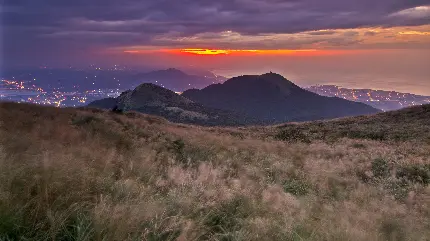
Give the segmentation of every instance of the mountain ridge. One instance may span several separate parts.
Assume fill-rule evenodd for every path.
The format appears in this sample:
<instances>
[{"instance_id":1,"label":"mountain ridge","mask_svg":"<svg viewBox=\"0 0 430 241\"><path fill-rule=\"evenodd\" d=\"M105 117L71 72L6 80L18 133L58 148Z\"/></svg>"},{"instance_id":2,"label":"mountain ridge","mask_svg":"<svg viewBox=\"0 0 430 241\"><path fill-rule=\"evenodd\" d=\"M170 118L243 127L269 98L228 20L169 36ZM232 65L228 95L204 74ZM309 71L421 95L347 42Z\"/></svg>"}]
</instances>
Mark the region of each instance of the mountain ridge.
<instances>
[{"instance_id":1,"label":"mountain ridge","mask_svg":"<svg viewBox=\"0 0 430 241\"><path fill-rule=\"evenodd\" d=\"M200 104L210 107L229 110L244 114L271 123L279 123L291 121L304 121L335 118L347 116L361 115L377 113L379 110L364 104L345 100L338 98L324 97L301 88L281 75L273 73L268 73L261 75L245 75L232 78L221 84L211 85L200 90L187 90L181 95Z\"/></svg>"},{"instance_id":2,"label":"mountain ridge","mask_svg":"<svg viewBox=\"0 0 430 241\"><path fill-rule=\"evenodd\" d=\"M214 125L224 125L231 126L251 124L256 124L260 122L231 111L218 109L204 106L194 102L170 90L151 83L143 83L134 89L123 92L118 98L108 98L92 102L87 107L91 107L114 110L119 112L130 111L136 111L148 114L159 115L171 121L175 122L213 126Z\"/></svg>"}]
</instances>

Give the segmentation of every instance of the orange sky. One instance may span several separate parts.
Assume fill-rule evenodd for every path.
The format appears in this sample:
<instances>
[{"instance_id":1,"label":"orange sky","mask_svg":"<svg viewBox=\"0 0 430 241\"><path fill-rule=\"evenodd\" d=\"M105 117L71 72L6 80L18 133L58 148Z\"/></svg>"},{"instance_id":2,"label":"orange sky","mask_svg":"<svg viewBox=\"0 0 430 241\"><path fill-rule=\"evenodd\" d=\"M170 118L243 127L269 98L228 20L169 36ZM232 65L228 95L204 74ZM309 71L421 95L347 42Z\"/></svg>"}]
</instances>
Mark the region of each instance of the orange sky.
<instances>
[{"instance_id":1,"label":"orange sky","mask_svg":"<svg viewBox=\"0 0 430 241\"><path fill-rule=\"evenodd\" d=\"M236 32L228 31L223 31L218 33L204 34L197 34L194 36L186 37L159 36L153 41L156 43L164 43L167 45L124 46L115 49L128 53L133 53L137 54L142 53L165 52L173 54L220 55L304 55L308 56L342 54L353 54L362 53L362 50L407 49L430 49L430 25L421 25L423 26L382 28L382 27L346 29L330 29L287 34L243 35Z\"/></svg>"}]
</instances>

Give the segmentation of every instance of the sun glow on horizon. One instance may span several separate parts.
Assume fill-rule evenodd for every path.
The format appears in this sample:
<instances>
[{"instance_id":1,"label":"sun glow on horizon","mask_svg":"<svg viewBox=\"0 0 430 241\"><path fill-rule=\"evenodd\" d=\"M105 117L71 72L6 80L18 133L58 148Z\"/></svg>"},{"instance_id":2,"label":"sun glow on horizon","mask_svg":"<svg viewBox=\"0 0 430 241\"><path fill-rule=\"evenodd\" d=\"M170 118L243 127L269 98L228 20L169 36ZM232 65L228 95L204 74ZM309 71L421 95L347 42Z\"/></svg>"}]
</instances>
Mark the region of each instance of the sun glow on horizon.
<instances>
[{"instance_id":1,"label":"sun glow on horizon","mask_svg":"<svg viewBox=\"0 0 430 241\"><path fill-rule=\"evenodd\" d=\"M221 49L199 48L185 48L183 49L170 49L148 50L124 50L123 53L136 54L152 53L157 52L175 54L180 54L203 55L211 56L220 55L245 55L249 54L254 55L252 54L263 55L289 55L312 54L326 54L330 51L326 50L306 49L296 49L298 50L290 49Z\"/></svg>"},{"instance_id":2,"label":"sun glow on horizon","mask_svg":"<svg viewBox=\"0 0 430 241\"><path fill-rule=\"evenodd\" d=\"M191 54L202 55L219 55L240 54L244 54L248 53L255 54L268 54L272 55L277 54L292 54L304 52L314 52L318 50L312 49L301 49L297 50L283 49L264 50L250 49L212 49L190 48L186 48L188 49L173 50L173 52L187 53Z\"/></svg>"}]
</instances>

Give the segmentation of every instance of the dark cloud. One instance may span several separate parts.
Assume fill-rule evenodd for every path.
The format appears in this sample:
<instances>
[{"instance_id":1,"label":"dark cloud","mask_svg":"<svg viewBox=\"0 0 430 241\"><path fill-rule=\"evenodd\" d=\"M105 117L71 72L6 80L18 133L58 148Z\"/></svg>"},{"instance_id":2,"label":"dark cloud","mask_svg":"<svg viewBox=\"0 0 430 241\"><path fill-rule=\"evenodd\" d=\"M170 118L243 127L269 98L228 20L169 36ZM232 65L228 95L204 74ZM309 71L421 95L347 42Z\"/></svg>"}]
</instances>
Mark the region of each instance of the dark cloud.
<instances>
[{"instance_id":1,"label":"dark cloud","mask_svg":"<svg viewBox=\"0 0 430 241\"><path fill-rule=\"evenodd\" d=\"M306 33L309 35L332 35L337 33L337 31L333 30L327 30L325 31L314 31Z\"/></svg>"},{"instance_id":2,"label":"dark cloud","mask_svg":"<svg viewBox=\"0 0 430 241\"><path fill-rule=\"evenodd\" d=\"M255 35L275 33L292 33L317 30L377 26L420 25L430 23L429 11L417 14L412 10L407 10L418 6L429 5L429 0L288 0L157 0L8 0L4 0L1 10L3 21L3 27L5 58L11 57L22 58L32 52L55 51L61 52L94 50L99 48L129 45L152 45L154 37L162 35L172 35L185 37L203 33L214 33L229 30L246 35ZM336 32L311 32L310 35L334 34Z\"/></svg>"},{"instance_id":3,"label":"dark cloud","mask_svg":"<svg viewBox=\"0 0 430 241\"><path fill-rule=\"evenodd\" d=\"M371 31L367 31L363 34L366 36L373 36L377 35L377 32Z\"/></svg>"},{"instance_id":4,"label":"dark cloud","mask_svg":"<svg viewBox=\"0 0 430 241\"><path fill-rule=\"evenodd\" d=\"M354 37L359 35L359 32L355 31L347 31L342 34L346 37Z\"/></svg>"}]
</instances>

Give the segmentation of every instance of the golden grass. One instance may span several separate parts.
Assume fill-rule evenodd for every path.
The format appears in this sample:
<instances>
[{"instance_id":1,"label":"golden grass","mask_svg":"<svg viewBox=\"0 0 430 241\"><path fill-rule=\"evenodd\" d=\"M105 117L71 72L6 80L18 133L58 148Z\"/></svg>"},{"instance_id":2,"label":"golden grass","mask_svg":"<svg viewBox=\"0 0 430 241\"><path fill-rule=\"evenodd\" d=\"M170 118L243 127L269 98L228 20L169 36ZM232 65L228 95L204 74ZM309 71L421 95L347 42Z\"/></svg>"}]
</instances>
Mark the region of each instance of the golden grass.
<instances>
[{"instance_id":1,"label":"golden grass","mask_svg":"<svg viewBox=\"0 0 430 241\"><path fill-rule=\"evenodd\" d=\"M378 121L384 119L386 125L401 126L401 122L390 123L385 115L350 119L283 126L239 128L208 128L170 123L161 118L135 113L118 114L92 109L62 109L22 104L0 103L0 110L0 240L265 240L430 240L430 144L427 140L430 123L416 116L401 115L408 124L401 129L387 134L381 139L358 133L359 123L374 128L381 128ZM355 136L350 136L339 130L338 125L355 125ZM325 133L331 130L336 136L328 138Z\"/></svg>"}]
</instances>

